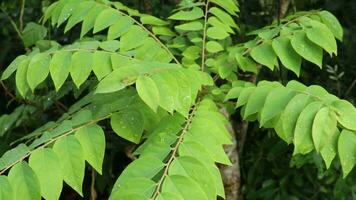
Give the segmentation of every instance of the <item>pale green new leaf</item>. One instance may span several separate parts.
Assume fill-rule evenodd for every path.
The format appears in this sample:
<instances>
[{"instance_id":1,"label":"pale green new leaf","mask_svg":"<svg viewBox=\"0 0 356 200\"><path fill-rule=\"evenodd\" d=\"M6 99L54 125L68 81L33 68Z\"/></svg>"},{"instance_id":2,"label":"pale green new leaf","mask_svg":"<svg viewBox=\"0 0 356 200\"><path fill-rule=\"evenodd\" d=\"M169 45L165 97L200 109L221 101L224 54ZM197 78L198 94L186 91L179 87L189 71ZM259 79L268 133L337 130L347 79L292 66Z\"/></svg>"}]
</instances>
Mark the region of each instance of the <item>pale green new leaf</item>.
<instances>
[{"instance_id":1,"label":"pale green new leaf","mask_svg":"<svg viewBox=\"0 0 356 200\"><path fill-rule=\"evenodd\" d=\"M32 153L29 159L29 165L33 170L38 177L41 188L41 193L43 197L47 200L58 200L60 196L62 190L63 174L59 164L59 159L55 152L51 149L45 148L39 148Z\"/></svg>"},{"instance_id":2,"label":"pale green new leaf","mask_svg":"<svg viewBox=\"0 0 356 200\"><path fill-rule=\"evenodd\" d=\"M109 27L107 38L108 40L112 40L117 38L121 36L127 32L133 24L133 21L127 16L123 16L119 18L114 24Z\"/></svg>"},{"instance_id":3,"label":"pale green new leaf","mask_svg":"<svg viewBox=\"0 0 356 200\"><path fill-rule=\"evenodd\" d=\"M25 59L21 61L16 72L16 78L15 76L17 89L22 97L25 97L27 93L28 91L29 93L30 88L27 81L27 73L29 61L29 59Z\"/></svg>"},{"instance_id":4,"label":"pale green new leaf","mask_svg":"<svg viewBox=\"0 0 356 200\"><path fill-rule=\"evenodd\" d=\"M322 107L318 112L315 117L313 124L312 131L312 135L315 148L317 152L319 152L329 143L330 143L336 131L337 127L337 121L335 112L334 112L328 107Z\"/></svg>"},{"instance_id":5,"label":"pale green new leaf","mask_svg":"<svg viewBox=\"0 0 356 200\"><path fill-rule=\"evenodd\" d=\"M69 52L64 51L60 51L56 53L52 57L49 68L51 76L55 86L57 92L61 88L68 76L71 62L71 58L72 54Z\"/></svg>"},{"instance_id":6,"label":"pale green new leaf","mask_svg":"<svg viewBox=\"0 0 356 200\"><path fill-rule=\"evenodd\" d=\"M294 154L299 154L297 153L306 154L308 153L314 149L314 145L312 136L313 122L316 115L322 105L320 102L314 102L307 105L304 109L300 114L296 123L295 129L294 132L294 143L295 145ZM287 141L293 141L293 135L287 135L286 137Z\"/></svg>"},{"instance_id":7,"label":"pale green new leaf","mask_svg":"<svg viewBox=\"0 0 356 200\"><path fill-rule=\"evenodd\" d=\"M322 21L331 31L338 40L342 41L343 37L343 29L341 25L335 16L330 13L331 12L326 11L322 11L320 12L319 13L319 17L320 15Z\"/></svg>"},{"instance_id":8,"label":"pale green new leaf","mask_svg":"<svg viewBox=\"0 0 356 200\"><path fill-rule=\"evenodd\" d=\"M198 31L203 29L203 24L199 21L195 21L191 22L185 23L174 27L178 30L183 31Z\"/></svg>"},{"instance_id":9,"label":"pale green new leaf","mask_svg":"<svg viewBox=\"0 0 356 200\"><path fill-rule=\"evenodd\" d=\"M34 91L37 86L46 79L49 73L49 67L50 61L51 59L49 55L45 53L40 53L33 56L29 64L27 71L27 81L31 90Z\"/></svg>"},{"instance_id":10,"label":"pale green new leaf","mask_svg":"<svg viewBox=\"0 0 356 200\"><path fill-rule=\"evenodd\" d=\"M222 40L228 37L229 35L225 30L219 27L211 27L207 29L207 36L213 39L220 40Z\"/></svg>"},{"instance_id":11,"label":"pale green new leaf","mask_svg":"<svg viewBox=\"0 0 356 200\"><path fill-rule=\"evenodd\" d=\"M264 43L252 49L250 54L253 59L257 62L268 67L269 69L273 71L274 67L277 63L277 57L272 47L272 45L267 43Z\"/></svg>"},{"instance_id":12,"label":"pale green new leaf","mask_svg":"<svg viewBox=\"0 0 356 200\"><path fill-rule=\"evenodd\" d=\"M294 140L293 142L295 145L297 150L302 143L303 145L303 139L299 136L303 136L302 135L298 133L299 134L294 135L294 133L297 121L299 116L303 110L308 104L311 100L310 97L304 94L298 94L290 100L281 115L280 120L282 120L282 125L283 131L285 135L285 138L289 138L290 139L285 141L289 143L293 141L289 140L294 136Z\"/></svg>"},{"instance_id":13,"label":"pale green new leaf","mask_svg":"<svg viewBox=\"0 0 356 200\"><path fill-rule=\"evenodd\" d=\"M209 200L210 199L216 199L216 189L215 185L214 180L211 173L208 170L201 162L193 157L185 156L181 156L173 161L169 169L169 174L170 176L175 175L183 175L191 178L195 181L200 184L202 189L205 193Z\"/></svg>"},{"instance_id":14,"label":"pale green new leaf","mask_svg":"<svg viewBox=\"0 0 356 200\"><path fill-rule=\"evenodd\" d=\"M306 34L309 40L313 42L321 47L331 55L334 53L336 56L337 52L337 46L336 41L333 34L328 28L328 27L321 23L317 21L313 20L309 21L311 28L307 28L306 30Z\"/></svg>"},{"instance_id":15,"label":"pale green new leaf","mask_svg":"<svg viewBox=\"0 0 356 200\"><path fill-rule=\"evenodd\" d=\"M95 21L94 26L93 33L96 33L114 24L122 15L114 9L112 8L107 8L98 15Z\"/></svg>"},{"instance_id":16,"label":"pale green new leaf","mask_svg":"<svg viewBox=\"0 0 356 200\"><path fill-rule=\"evenodd\" d=\"M86 81L92 71L93 57L92 53L91 53L87 51L76 51L72 56L70 69L70 73L73 80L73 81L77 87L78 88Z\"/></svg>"},{"instance_id":17,"label":"pale green new leaf","mask_svg":"<svg viewBox=\"0 0 356 200\"><path fill-rule=\"evenodd\" d=\"M204 13L202 9L198 7L194 7L192 10L188 11L181 10L167 18L169 19L176 20L180 20L193 21L203 17L204 15Z\"/></svg>"},{"instance_id":18,"label":"pale green new leaf","mask_svg":"<svg viewBox=\"0 0 356 200\"><path fill-rule=\"evenodd\" d=\"M121 36L120 43L120 52L125 52L138 47L142 45L144 42L145 41L144 38L147 37L147 32L144 31L141 27L134 25L135 26L131 26L127 32ZM140 38L139 40L137 39Z\"/></svg>"},{"instance_id":19,"label":"pale green new leaf","mask_svg":"<svg viewBox=\"0 0 356 200\"><path fill-rule=\"evenodd\" d=\"M36 175L32 169L30 168L26 162L21 162L12 167L8 175L8 178L13 190L13 199L16 200L40 200L41 198L41 190L39 181Z\"/></svg>"},{"instance_id":20,"label":"pale green new leaf","mask_svg":"<svg viewBox=\"0 0 356 200\"><path fill-rule=\"evenodd\" d=\"M100 174L102 174L102 166L104 158L106 142L105 144L105 137L104 132L100 126L96 125L91 125L93 126L89 126L79 129L75 134L76 137L80 143L82 147L85 160L87 160L90 165Z\"/></svg>"},{"instance_id":21,"label":"pale green new leaf","mask_svg":"<svg viewBox=\"0 0 356 200\"><path fill-rule=\"evenodd\" d=\"M162 187L162 190L171 192L179 196L183 197L183 199L205 200L208 199L208 198L200 186L191 178L186 177L181 175L171 175L167 177L166 177Z\"/></svg>"},{"instance_id":22,"label":"pale green new leaf","mask_svg":"<svg viewBox=\"0 0 356 200\"><path fill-rule=\"evenodd\" d=\"M59 140L54 144L53 149L60 159L60 164L64 179L65 182L77 192L82 196L83 196L82 190L82 186L84 177L85 167L85 161L84 156L83 149L81 145L77 139L72 135L63 138Z\"/></svg>"},{"instance_id":23,"label":"pale green new leaf","mask_svg":"<svg viewBox=\"0 0 356 200\"><path fill-rule=\"evenodd\" d=\"M304 32L296 32L292 38L291 43L295 51L301 56L307 60L317 65L321 68L322 66L322 60L323 52L322 48L315 44L309 40Z\"/></svg>"},{"instance_id":24,"label":"pale green new leaf","mask_svg":"<svg viewBox=\"0 0 356 200\"><path fill-rule=\"evenodd\" d=\"M64 32L66 32L68 31L75 26L75 25L84 20L85 17L92 8L94 6L94 2L92 1L84 1L86 2L81 2L72 14L69 19L66 25Z\"/></svg>"},{"instance_id":25,"label":"pale green new leaf","mask_svg":"<svg viewBox=\"0 0 356 200\"><path fill-rule=\"evenodd\" d=\"M160 96L158 88L154 81L149 77L147 76L141 76L137 79L136 84L136 89L138 93L141 98L150 108L156 112L160 101Z\"/></svg>"},{"instance_id":26,"label":"pale green new leaf","mask_svg":"<svg viewBox=\"0 0 356 200\"><path fill-rule=\"evenodd\" d=\"M344 129L341 133L338 142L338 150L344 177L345 177L349 174L356 164L356 132L352 132Z\"/></svg>"},{"instance_id":27,"label":"pale green new leaf","mask_svg":"<svg viewBox=\"0 0 356 200\"><path fill-rule=\"evenodd\" d=\"M206 44L206 50L211 53L216 53L224 50L223 46L219 43L215 41L208 41Z\"/></svg>"},{"instance_id":28,"label":"pale green new leaf","mask_svg":"<svg viewBox=\"0 0 356 200\"><path fill-rule=\"evenodd\" d=\"M281 37L280 38L274 39L272 43L272 46L275 52L279 58L282 64L288 69L292 71L298 76L299 76L302 61L301 56L296 53L293 48L290 42L290 39Z\"/></svg>"},{"instance_id":29,"label":"pale green new leaf","mask_svg":"<svg viewBox=\"0 0 356 200\"><path fill-rule=\"evenodd\" d=\"M93 65L92 69L98 80L101 80L106 76L112 72L111 54L106 52L101 51L97 51L93 53Z\"/></svg>"},{"instance_id":30,"label":"pale green new leaf","mask_svg":"<svg viewBox=\"0 0 356 200\"><path fill-rule=\"evenodd\" d=\"M16 58L16 59L11 62L11 63L5 70L2 74L1 79L2 80L8 79L18 68L22 61L23 61L28 58L26 57L28 56L22 55L17 57Z\"/></svg>"},{"instance_id":31,"label":"pale green new leaf","mask_svg":"<svg viewBox=\"0 0 356 200\"><path fill-rule=\"evenodd\" d=\"M352 131L356 131L356 109L350 102L343 100L336 100L336 101L332 103L332 107L336 109L337 113L337 119L340 124L347 129L354 130Z\"/></svg>"}]
</instances>

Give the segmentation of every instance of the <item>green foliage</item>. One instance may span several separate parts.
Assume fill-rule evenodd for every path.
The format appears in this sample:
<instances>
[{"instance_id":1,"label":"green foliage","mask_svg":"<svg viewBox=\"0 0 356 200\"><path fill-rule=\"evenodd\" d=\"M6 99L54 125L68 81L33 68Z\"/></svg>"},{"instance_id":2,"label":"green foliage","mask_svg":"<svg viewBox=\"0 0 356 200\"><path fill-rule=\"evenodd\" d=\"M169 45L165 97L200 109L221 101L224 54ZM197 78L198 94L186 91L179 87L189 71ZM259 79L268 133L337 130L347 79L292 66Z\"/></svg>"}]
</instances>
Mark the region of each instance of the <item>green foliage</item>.
<instances>
[{"instance_id":1,"label":"green foliage","mask_svg":"<svg viewBox=\"0 0 356 200\"><path fill-rule=\"evenodd\" d=\"M244 121L258 121L261 127L274 129L285 142L295 144L294 155L307 154L314 150L320 154L328 169L337 155L345 178L356 164L356 129L355 125L356 109L352 104L329 93L320 86L306 86L296 81L291 81L285 86L277 82L261 81L256 85L240 80L239 71L258 73L258 65L274 70L282 70L282 66L299 76L303 59L322 67L323 51L331 55L337 55L336 39L342 41L343 33L341 26L333 15L326 11L299 12L251 33L255 39L237 45L233 38L240 30L235 20L239 12L239 4L234 0L182 1L167 20L141 13L120 3L103 0L60 0L48 6L43 17L43 24L48 22L58 29L63 28L65 33L80 30L80 34L66 46L50 40L45 48L38 40L45 38L46 32L32 23L23 31L29 35L23 39L26 46L33 47L27 54L18 56L2 74L1 80L10 80L13 73L18 94L23 102L32 101L36 97L51 98L72 93L76 97L73 105L56 120L40 126L31 133L26 134L14 141L18 146L4 153L0 159L0 174L9 173L0 177L0 198L13 199L58 199L62 190L63 181L80 195L84 196L83 190L86 162L101 175L105 173L103 166L107 139L111 132L136 145L133 155L139 157L127 166L118 178L108 199L209 199L226 198L222 179L216 164L230 165L231 161L222 146L232 144L231 135L225 126L230 122L218 111L223 107L228 107L232 99L237 99L235 112L239 107ZM15 123L26 109L25 105L16 109L12 114L1 116L0 123L7 129L1 130L0 136L4 135ZM52 94L42 95L49 90L54 90Z\"/></svg>"}]
</instances>

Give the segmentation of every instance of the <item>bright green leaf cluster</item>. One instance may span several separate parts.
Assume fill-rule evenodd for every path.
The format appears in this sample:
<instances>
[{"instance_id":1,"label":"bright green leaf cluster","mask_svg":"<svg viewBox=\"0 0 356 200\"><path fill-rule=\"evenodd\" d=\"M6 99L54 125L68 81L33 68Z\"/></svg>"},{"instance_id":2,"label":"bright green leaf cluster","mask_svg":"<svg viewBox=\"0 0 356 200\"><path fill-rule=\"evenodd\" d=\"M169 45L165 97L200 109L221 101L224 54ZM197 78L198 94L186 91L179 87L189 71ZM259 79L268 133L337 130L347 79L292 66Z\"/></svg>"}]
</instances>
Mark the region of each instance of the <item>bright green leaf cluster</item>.
<instances>
[{"instance_id":1,"label":"bright green leaf cluster","mask_svg":"<svg viewBox=\"0 0 356 200\"><path fill-rule=\"evenodd\" d=\"M342 40L343 31L341 26L335 17L330 13L326 11L315 11L311 12L302 12L289 16L278 24L274 24L250 33L258 35L255 39L246 43L238 45L230 50L231 51L230 56L235 57L240 68L245 71L253 71L246 69L256 68L257 63L267 67L271 70L280 67L277 60L279 59L283 66L289 70L293 71L299 77L302 62L302 58L315 64L322 68L323 49L324 50L331 55L337 55L337 50L336 39Z\"/></svg>"},{"instance_id":2,"label":"bright green leaf cluster","mask_svg":"<svg viewBox=\"0 0 356 200\"><path fill-rule=\"evenodd\" d=\"M277 82L268 82L262 81L256 86L239 82L227 95L227 99L239 98L235 107L242 107L241 114L244 119L253 121L258 120L261 127L270 128L274 128L277 133L282 139L288 143L293 143L295 147L294 154L306 154L314 150L321 154L328 168L337 154L339 155L345 176L350 172L356 163L356 155L354 149L356 145L356 126L355 122L356 116L356 109L352 104L333 95L329 94L326 90L319 86L311 86L307 87L299 82L293 81L284 86Z\"/></svg>"},{"instance_id":3,"label":"bright green leaf cluster","mask_svg":"<svg viewBox=\"0 0 356 200\"><path fill-rule=\"evenodd\" d=\"M231 144L230 135L225 126L227 122L224 116L220 114L213 101L206 99L193 108L188 118L184 119L181 115L177 114L163 118L156 128L147 138L143 144L139 146L135 153L139 158L130 164L124 171L118 179L113 189L110 199L183 199L209 199L214 200L219 196L224 197L224 191L219 171L214 163L231 164L223 148L222 144Z\"/></svg>"}]
</instances>

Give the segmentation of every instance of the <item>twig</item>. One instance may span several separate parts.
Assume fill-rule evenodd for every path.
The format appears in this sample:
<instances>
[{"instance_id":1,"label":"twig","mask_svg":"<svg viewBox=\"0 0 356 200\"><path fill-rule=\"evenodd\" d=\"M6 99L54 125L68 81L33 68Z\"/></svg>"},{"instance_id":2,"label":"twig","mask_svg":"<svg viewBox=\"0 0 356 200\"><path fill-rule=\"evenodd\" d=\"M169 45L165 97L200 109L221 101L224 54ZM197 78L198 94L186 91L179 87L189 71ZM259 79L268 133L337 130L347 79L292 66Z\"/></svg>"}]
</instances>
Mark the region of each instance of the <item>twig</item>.
<instances>
[{"instance_id":1,"label":"twig","mask_svg":"<svg viewBox=\"0 0 356 200\"><path fill-rule=\"evenodd\" d=\"M356 79L354 79L354 80L350 86L346 91L345 93L345 97L347 97L352 90L353 88L356 84Z\"/></svg>"},{"instance_id":2,"label":"twig","mask_svg":"<svg viewBox=\"0 0 356 200\"><path fill-rule=\"evenodd\" d=\"M151 199L151 200L155 200L160 192L163 182L168 174L168 173L170 166L173 162L176 157L177 152L179 147L183 141L183 139L185 135L188 131L188 129L191 123L195 113L197 107L195 106L190 114L179 138L174 148L170 158L165 165L165 169L162 176L158 182L157 185L156 189Z\"/></svg>"},{"instance_id":3,"label":"twig","mask_svg":"<svg viewBox=\"0 0 356 200\"><path fill-rule=\"evenodd\" d=\"M23 30L23 19L25 7L25 0L21 0L21 7L19 19L19 29L21 33Z\"/></svg>"},{"instance_id":4,"label":"twig","mask_svg":"<svg viewBox=\"0 0 356 200\"><path fill-rule=\"evenodd\" d=\"M204 71L205 65L205 56L206 40L207 24L208 15L208 11L210 0L207 0L205 5L205 9L204 24L203 35L202 54L201 67L201 71Z\"/></svg>"},{"instance_id":5,"label":"twig","mask_svg":"<svg viewBox=\"0 0 356 200\"><path fill-rule=\"evenodd\" d=\"M14 29L18 35L21 40L22 40L22 36L21 32L14 21L2 7L0 7L0 10L6 15Z\"/></svg>"}]
</instances>

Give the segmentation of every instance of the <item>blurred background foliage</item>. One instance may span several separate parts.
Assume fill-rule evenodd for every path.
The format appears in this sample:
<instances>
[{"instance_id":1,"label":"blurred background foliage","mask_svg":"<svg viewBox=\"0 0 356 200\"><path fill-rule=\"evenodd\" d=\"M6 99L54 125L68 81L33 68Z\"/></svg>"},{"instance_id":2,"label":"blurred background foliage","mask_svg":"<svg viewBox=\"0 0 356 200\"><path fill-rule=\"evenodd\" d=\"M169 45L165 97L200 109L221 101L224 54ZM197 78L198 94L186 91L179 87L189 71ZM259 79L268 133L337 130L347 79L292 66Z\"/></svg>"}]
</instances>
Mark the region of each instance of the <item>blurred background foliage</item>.
<instances>
[{"instance_id":1,"label":"blurred background foliage","mask_svg":"<svg viewBox=\"0 0 356 200\"><path fill-rule=\"evenodd\" d=\"M275 133L265 130L260 130L257 125L252 124L249 129L243 152L240 156L242 180L242 191L245 199L274 199L287 200L326 199L347 200L356 199L356 169L345 179L341 179L340 168L337 163L333 163L334 167L326 170L321 158L313 153L306 156L299 156L292 158L293 147L276 137ZM323 86L330 92L355 104L356 90L356 0L292 0L287 13L303 10L326 9L336 15L344 28L344 40L339 45L338 56L331 58L326 56L322 72L309 63L305 62L300 78L289 72L285 71L272 73L267 70L262 70L257 79L279 80L283 82L293 79L297 79L309 85L316 84ZM63 35L61 30L53 30L48 26L44 27L37 24L41 18L44 10L53 0L0 0L0 72L2 72L15 57L28 51L28 47L34 44L43 48L51 43L42 39L55 40L63 44L70 42L79 35L74 31ZM75 98L81 95L81 91L76 91L74 96L64 89L59 94L53 93L43 94L41 98L35 99L31 102L14 98L7 92L14 91L15 86L13 80L0 87L0 155L10 147L11 142L29 132L45 122L58 117L57 109L64 109L73 103ZM237 20L241 30L235 41L242 42L250 39L247 33L267 25L278 18L282 0L240 0L240 16ZM105 199L116 178L124 168L131 160L127 145L120 140L107 134L109 142L104 165L107 173L96 177L98 199ZM163 18L168 16L180 0L122 0L120 1L143 12L152 14ZM78 199L72 191L63 192L63 199ZM90 192L91 177L88 173L85 182L86 193ZM11 123L13 128L12 134L7 134L7 128ZM14 115L6 116L10 113L18 113ZM236 116L235 121L241 120ZM18 108L19 104L24 106Z\"/></svg>"}]
</instances>

